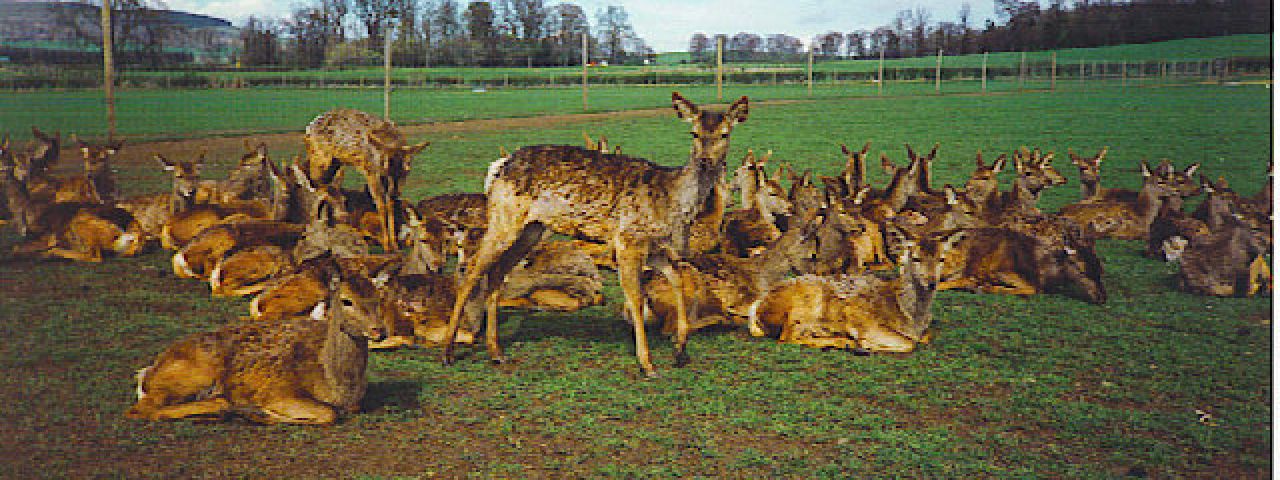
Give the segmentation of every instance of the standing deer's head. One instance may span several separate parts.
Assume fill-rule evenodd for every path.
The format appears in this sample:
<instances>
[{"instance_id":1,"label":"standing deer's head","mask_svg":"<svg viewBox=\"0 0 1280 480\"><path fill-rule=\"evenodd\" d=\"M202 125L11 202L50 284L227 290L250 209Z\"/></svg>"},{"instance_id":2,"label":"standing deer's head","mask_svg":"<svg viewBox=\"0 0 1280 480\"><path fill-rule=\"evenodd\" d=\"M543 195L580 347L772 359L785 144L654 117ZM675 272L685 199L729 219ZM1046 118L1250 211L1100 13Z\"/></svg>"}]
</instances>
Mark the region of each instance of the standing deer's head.
<instances>
[{"instance_id":1,"label":"standing deer's head","mask_svg":"<svg viewBox=\"0 0 1280 480\"><path fill-rule=\"evenodd\" d=\"M691 124L691 133L693 138L691 154L691 161L701 163L717 163L722 165L729 148L729 139L733 127L747 120L749 110L748 98L744 96L733 102L724 113L705 111L676 92L672 93L672 101L678 117Z\"/></svg>"}]
</instances>

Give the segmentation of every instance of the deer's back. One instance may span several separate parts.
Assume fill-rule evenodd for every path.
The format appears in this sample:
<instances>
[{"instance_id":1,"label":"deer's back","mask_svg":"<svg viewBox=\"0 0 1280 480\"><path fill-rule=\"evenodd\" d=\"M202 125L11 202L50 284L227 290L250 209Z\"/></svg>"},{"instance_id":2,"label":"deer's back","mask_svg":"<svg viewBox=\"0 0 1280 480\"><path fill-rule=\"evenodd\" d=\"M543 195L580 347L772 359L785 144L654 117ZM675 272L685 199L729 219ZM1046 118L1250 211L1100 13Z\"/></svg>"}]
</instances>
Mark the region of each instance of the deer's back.
<instances>
[{"instance_id":1,"label":"deer's back","mask_svg":"<svg viewBox=\"0 0 1280 480\"><path fill-rule=\"evenodd\" d=\"M495 167L489 201L491 206L513 201L533 203L538 202L539 210L531 214L557 232L582 235L588 238L604 239L620 222L632 226L662 229L669 223L670 209L678 193L675 189L680 168L657 165L647 160L622 155L608 154L574 146L542 145L521 148Z\"/></svg>"},{"instance_id":2,"label":"deer's back","mask_svg":"<svg viewBox=\"0 0 1280 480\"><path fill-rule=\"evenodd\" d=\"M369 134L377 135L391 143L404 144L404 138L394 125L363 112L349 109L337 109L322 114L314 119L307 127L305 133L305 141L311 146L326 149L335 157L359 157L376 150L369 140Z\"/></svg>"}]
</instances>

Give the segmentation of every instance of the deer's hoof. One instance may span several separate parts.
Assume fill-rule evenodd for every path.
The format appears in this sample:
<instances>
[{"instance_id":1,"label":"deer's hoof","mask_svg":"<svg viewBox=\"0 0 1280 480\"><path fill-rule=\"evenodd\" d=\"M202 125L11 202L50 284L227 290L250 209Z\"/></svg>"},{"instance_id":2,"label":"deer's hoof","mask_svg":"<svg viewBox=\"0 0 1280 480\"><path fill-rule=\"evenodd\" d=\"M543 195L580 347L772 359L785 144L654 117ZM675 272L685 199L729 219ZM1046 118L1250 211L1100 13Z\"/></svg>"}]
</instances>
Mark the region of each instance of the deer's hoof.
<instances>
[{"instance_id":1,"label":"deer's hoof","mask_svg":"<svg viewBox=\"0 0 1280 480\"><path fill-rule=\"evenodd\" d=\"M504 355L497 356L491 357L490 362L495 365L502 365L508 363L509 359Z\"/></svg>"},{"instance_id":2,"label":"deer's hoof","mask_svg":"<svg viewBox=\"0 0 1280 480\"><path fill-rule=\"evenodd\" d=\"M690 356L684 351L676 352L675 359L675 367L684 367L690 364L691 362Z\"/></svg>"},{"instance_id":3,"label":"deer's hoof","mask_svg":"<svg viewBox=\"0 0 1280 480\"><path fill-rule=\"evenodd\" d=\"M851 350L850 351L853 355L858 356L867 356L871 355L872 351L859 347Z\"/></svg>"}]
</instances>

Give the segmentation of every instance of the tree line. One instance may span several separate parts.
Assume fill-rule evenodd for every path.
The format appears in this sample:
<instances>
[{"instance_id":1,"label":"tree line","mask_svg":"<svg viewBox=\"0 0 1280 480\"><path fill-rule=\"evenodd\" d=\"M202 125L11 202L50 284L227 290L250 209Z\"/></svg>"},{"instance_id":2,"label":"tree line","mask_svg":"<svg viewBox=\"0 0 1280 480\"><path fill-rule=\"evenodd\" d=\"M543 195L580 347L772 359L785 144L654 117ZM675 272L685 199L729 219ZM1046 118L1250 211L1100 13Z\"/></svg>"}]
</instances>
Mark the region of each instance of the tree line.
<instances>
[{"instance_id":1,"label":"tree line","mask_svg":"<svg viewBox=\"0 0 1280 480\"><path fill-rule=\"evenodd\" d=\"M367 65L381 63L389 33L392 61L399 66L541 66L574 65L581 63L583 38L587 37L591 60L618 63L634 62L654 53L636 33L623 6L609 6L596 12L593 20L581 6L571 3L548 5L542 0L509 0L460 2L452 0L312 0L295 6L290 16L279 19L250 17L241 31L242 48L239 63L248 66L266 65L311 68L326 66Z\"/></svg>"},{"instance_id":2,"label":"tree line","mask_svg":"<svg viewBox=\"0 0 1280 480\"><path fill-rule=\"evenodd\" d=\"M1272 3L1266 0L1078 0L1070 4L1063 0L1051 0L1046 8L1036 1L994 0L997 19L989 19L982 26L974 25L970 4L963 4L953 21L933 22L933 13L923 7L900 10L889 24L874 29L826 32L812 39L813 55L826 58L873 58L882 54L887 58L915 57L935 54L940 50L949 55L1005 51L1032 51L1100 46L1247 33L1268 33L1272 31ZM808 53L802 40L786 34L771 34L764 37L751 32L740 32L734 35L697 32L690 37L689 51L694 62L713 62L717 44L722 41L725 61L793 61Z\"/></svg>"}]
</instances>

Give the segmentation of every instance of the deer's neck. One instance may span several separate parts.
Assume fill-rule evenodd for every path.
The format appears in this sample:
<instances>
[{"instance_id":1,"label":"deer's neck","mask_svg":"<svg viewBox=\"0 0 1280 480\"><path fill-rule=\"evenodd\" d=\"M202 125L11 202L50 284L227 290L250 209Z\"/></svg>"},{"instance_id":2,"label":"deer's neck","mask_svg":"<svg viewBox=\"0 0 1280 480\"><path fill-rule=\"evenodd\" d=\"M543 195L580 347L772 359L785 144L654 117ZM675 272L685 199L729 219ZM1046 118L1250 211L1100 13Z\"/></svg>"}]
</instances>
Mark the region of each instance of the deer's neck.
<instances>
[{"instance_id":1,"label":"deer's neck","mask_svg":"<svg viewBox=\"0 0 1280 480\"><path fill-rule=\"evenodd\" d=\"M1098 197L1100 193L1100 180L1096 177L1087 177L1082 174L1080 181L1081 199L1089 199Z\"/></svg>"},{"instance_id":2,"label":"deer's neck","mask_svg":"<svg viewBox=\"0 0 1280 480\"><path fill-rule=\"evenodd\" d=\"M1169 204L1167 208L1181 209L1181 198L1174 196L1161 197L1159 190L1152 182L1147 182L1139 191L1134 211L1143 224L1149 226L1160 212L1162 205Z\"/></svg>"},{"instance_id":3,"label":"deer's neck","mask_svg":"<svg viewBox=\"0 0 1280 480\"><path fill-rule=\"evenodd\" d=\"M913 268L907 267L896 282L898 307L905 321L898 332L918 341L931 324L931 308L934 297L935 290L929 287Z\"/></svg>"},{"instance_id":4,"label":"deer's neck","mask_svg":"<svg viewBox=\"0 0 1280 480\"><path fill-rule=\"evenodd\" d=\"M112 171L109 165L103 164L92 167L86 167L86 177L89 181L98 197L105 203L113 203L116 191L116 185Z\"/></svg>"},{"instance_id":5,"label":"deer's neck","mask_svg":"<svg viewBox=\"0 0 1280 480\"><path fill-rule=\"evenodd\" d=\"M801 259L793 251L804 239L800 231L803 227L799 225L792 225L790 229L767 249L757 260L758 269L756 272L754 282L757 292L764 292L769 286L781 281L791 274L793 270L801 270L796 265ZM797 272L802 274L812 272Z\"/></svg>"},{"instance_id":6,"label":"deer's neck","mask_svg":"<svg viewBox=\"0 0 1280 480\"><path fill-rule=\"evenodd\" d=\"M20 235L26 236L30 225L36 220L36 213L31 205L29 193L25 185L14 177L11 171L0 173L0 191L4 192L7 207L12 214L12 217L17 224Z\"/></svg>"},{"instance_id":7,"label":"deer's neck","mask_svg":"<svg viewBox=\"0 0 1280 480\"><path fill-rule=\"evenodd\" d=\"M910 181L910 175L904 172L899 172L888 187L885 193L885 200L887 205L895 211L901 211L905 206L910 196L914 193L916 184Z\"/></svg>"},{"instance_id":8,"label":"deer's neck","mask_svg":"<svg viewBox=\"0 0 1280 480\"><path fill-rule=\"evenodd\" d=\"M366 371L368 354L368 340L363 338L355 339L341 330L339 313L335 312L330 315L324 343L320 351L320 362L323 367L325 386L334 396L332 403L336 405L355 405L364 394L367 387Z\"/></svg>"},{"instance_id":9,"label":"deer's neck","mask_svg":"<svg viewBox=\"0 0 1280 480\"><path fill-rule=\"evenodd\" d=\"M714 194L716 186L724 176L725 166L723 160L716 161L710 160L694 159L682 169L675 186L675 191L671 193L674 205L669 213L672 230L672 242L677 252L684 253L687 247L690 228L695 219L709 203L710 196Z\"/></svg>"}]
</instances>

